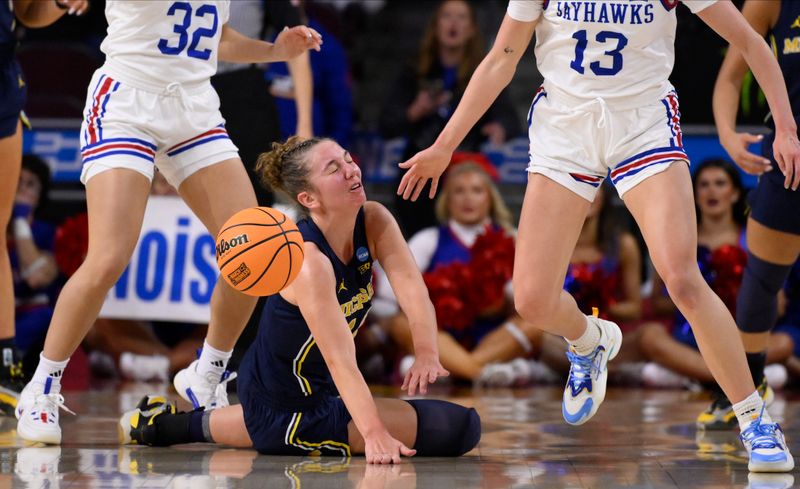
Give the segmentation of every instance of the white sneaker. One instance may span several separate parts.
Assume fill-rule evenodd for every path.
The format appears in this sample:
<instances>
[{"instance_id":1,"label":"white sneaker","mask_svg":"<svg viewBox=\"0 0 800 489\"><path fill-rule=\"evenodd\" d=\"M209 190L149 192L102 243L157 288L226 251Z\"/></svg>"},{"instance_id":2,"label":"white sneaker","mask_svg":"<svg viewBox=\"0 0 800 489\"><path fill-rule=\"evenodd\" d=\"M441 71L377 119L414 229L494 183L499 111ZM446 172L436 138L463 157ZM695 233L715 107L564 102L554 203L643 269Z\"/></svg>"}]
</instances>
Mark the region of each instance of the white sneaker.
<instances>
[{"instance_id":1,"label":"white sneaker","mask_svg":"<svg viewBox=\"0 0 800 489\"><path fill-rule=\"evenodd\" d=\"M120 372L126 379L146 382L151 381L160 381L165 382L169 380L169 359L162 355L141 355L128 352L125 352L120 355L119 366Z\"/></svg>"},{"instance_id":2,"label":"white sneaker","mask_svg":"<svg viewBox=\"0 0 800 489\"><path fill-rule=\"evenodd\" d=\"M749 455L749 462L748 467L751 472L790 472L794 467L794 460L785 441L782 429L777 423L769 423L763 422L763 409L761 415L750 423L741 433L740 437Z\"/></svg>"},{"instance_id":3,"label":"white sneaker","mask_svg":"<svg viewBox=\"0 0 800 489\"><path fill-rule=\"evenodd\" d=\"M206 410L210 410L228 406L229 404L227 393L227 382L236 378L236 373L231 373L225 372L221 381L217 382L210 378L199 375L196 370L199 360L195 360L186 368L177 373L174 379L174 386L179 395L185 400L193 405L194 410L200 407L205 407Z\"/></svg>"},{"instance_id":4,"label":"white sneaker","mask_svg":"<svg viewBox=\"0 0 800 489\"><path fill-rule=\"evenodd\" d=\"M562 414L567 423L574 425L580 425L589 420L597 411L605 396L608 372L607 363L617 355L622 343L622 334L620 329L615 323L590 316L588 321L600 327L600 342L593 352L586 356L578 355L571 347L567 353L571 366L567 383L563 395Z\"/></svg>"},{"instance_id":5,"label":"white sneaker","mask_svg":"<svg viewBox=\"0 0 800 489\"><path fill-rule=\"evenodd\" d=\"M479 377L475 381L475 385L490 387L509 387L514 384L516 377L515 368L509 363L491 363L484 366L481 371Z\"/></svg>"},{"instance_id":6,"label":"white sneaker","mask_svg":"<svg viewBox=\"0 0 800 489\"><path fill-rule=\"evenodd\" d=\"M17 431L18 436L24 440L58 445L61 441L61 430L59 424L59 409L63 409L72 414L76 414L64 406L64 397L58 393L45 392L45 386L37 382L31 382L22 391L15 413L18 420Z\"/></svg>"},{"instance_id":7,"label":"white sneaker","mask_svg":"<svg viewBox=\"0 0 800 489\"><path fill-rule=\"evenodd\" d=\"M653 362L647 362L642 369L642 381L645 387L666 388L682 388L690 383L690 379L686 377L676 373L669 369Z\"/></svg>"},{"instance_id":8,"label":"white sneaker","mask_svg":"<svg viewBox=\"0 0 800 489\"><path fill-rule=\"evenodd\" d=\"M764 369L764 376L769 386L776 390L782 389L786 384L788 380L788 372L786 368L783 364L769 364Z\"/></svg>"}]
</instances>

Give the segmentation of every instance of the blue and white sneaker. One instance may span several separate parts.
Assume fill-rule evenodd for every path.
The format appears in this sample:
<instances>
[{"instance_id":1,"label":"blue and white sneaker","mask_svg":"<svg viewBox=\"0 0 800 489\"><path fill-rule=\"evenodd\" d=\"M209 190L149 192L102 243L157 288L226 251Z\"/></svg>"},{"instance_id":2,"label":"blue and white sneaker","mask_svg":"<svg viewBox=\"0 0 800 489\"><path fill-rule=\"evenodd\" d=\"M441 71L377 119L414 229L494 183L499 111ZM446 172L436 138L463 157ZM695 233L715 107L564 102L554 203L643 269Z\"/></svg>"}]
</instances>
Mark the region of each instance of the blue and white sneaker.
<instances>
[{"instance_id":1,"label":"blue and white sneaker","mask_svg":"<svg viewBox=\"0 0 800 489\"><path fill-rule=\"evenodd\" d=\"M607 363L617 355L622 343L622 334L620 329L615 323L594 317L587 318L599 327L601 332L600 343L590 355L584 356L578 355L571 347L567 354L571 364L570 372L563 396L562 411L563 416L567 423L574 425L580 425L589 420L597 411L605 396L608 371Z\"/></svg>"},{"instance_id":2,"label":"blue and white sneaker","mask_svg":"<svg viewBox=\"0 0 800 489\"><path fill-rule=\"evenodd\" d=\"M207 410L215 409L228 406L229 402L227 394L227 383L237 377L236 373L224 372L221 382L216 382L199 374L196 369L199 360L195 360L186 368L178 372L175 377L173 383L176 390L182 398L192 404L194 409L203 407Z\"/></svg>"},{"instance_id":3,"label":"blue and white sneaker","mask_svg":"<svg viewBox=\"0 0 800 489\"><path fill-rule=\"evenodd\" d=\"M794 460L785 441L783 431L777 423L762 423L763 409L762 414L748 425L742 432L740 437L750 457L748 467L751 472L790 472L794 467Z\"/></svg>"}]
</instances>

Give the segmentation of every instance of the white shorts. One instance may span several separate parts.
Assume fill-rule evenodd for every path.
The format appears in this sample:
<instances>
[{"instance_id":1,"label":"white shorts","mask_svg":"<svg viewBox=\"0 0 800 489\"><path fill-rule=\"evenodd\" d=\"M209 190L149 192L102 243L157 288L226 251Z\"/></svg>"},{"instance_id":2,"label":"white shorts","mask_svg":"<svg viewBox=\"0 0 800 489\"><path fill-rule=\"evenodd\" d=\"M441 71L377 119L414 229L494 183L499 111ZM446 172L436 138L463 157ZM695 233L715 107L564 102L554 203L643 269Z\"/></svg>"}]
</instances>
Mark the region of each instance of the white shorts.
<instances>
[{"instance_id":1,"label":"white shorts","mask_svg":"<svg viewBox=\"0 0 800 489\"><path fill-rule=\"evenodd\" d=\"M530 159L528 171L546 176L586 199L592 202L604 178L609 177L621 196L646 178L665 170L675 161L690 162L683 148L677 93L673 91L650 104L636 107L611 107L601 98L587 102L574 99L557 89L540 87L533 99L528 116L530 144Z\"/></svg>"},{"instance_id":2,"label":"white shorts","mask_svg":"<svg viewBox=\"0 0 800 489\"><path fill-rule=\"evenodd\" d=\"M95 72L89 87L81 130L81 151L83 163L81 180L84 184L95 175L109 169L126 168L134 170L152 180L156 165L170 184L177 188L189 176L203 168L231 158L238 158L238 149L229 138L224 126L225 122L219 110L219 97L210 83L188 88L175 84L165 87L150 86L141 82L122 82L104 66Z\"/></svg>"}]
</instances>

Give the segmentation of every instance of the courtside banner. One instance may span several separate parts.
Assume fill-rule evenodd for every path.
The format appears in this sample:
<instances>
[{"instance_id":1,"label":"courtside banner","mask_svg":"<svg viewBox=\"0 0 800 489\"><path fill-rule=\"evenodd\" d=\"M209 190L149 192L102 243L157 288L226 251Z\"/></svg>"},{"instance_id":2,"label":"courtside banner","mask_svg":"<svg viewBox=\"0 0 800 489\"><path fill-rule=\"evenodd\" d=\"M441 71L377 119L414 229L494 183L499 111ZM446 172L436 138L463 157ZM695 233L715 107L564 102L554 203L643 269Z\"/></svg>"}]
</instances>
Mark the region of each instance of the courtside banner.
<instances>
[{"instance_id":1,"label":"courtside banner","mask_svg":"<svg viewBox=\"0 0 800 489\"><path fill-rule=\"evenodd\" d=\"M218 274L215 257L215 240L179 197L151 196L146 209L141 235L129 265L117 283L109 293L100 314L101 317L112 318L207 323L209 319L209 304Z\"/></svg>"}]
</instances>

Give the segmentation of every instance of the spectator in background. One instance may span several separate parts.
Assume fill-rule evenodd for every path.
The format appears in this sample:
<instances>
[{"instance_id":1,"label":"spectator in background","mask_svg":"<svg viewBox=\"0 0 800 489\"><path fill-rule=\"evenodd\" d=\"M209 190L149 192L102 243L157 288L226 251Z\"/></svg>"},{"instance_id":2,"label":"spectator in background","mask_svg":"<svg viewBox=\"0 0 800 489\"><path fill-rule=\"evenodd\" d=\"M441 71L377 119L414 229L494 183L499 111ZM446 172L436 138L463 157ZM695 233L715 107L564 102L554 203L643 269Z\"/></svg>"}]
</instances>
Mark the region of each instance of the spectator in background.
<instances>
[{"instance_id":1,"label":"spectator in background","mask_svg":"<svg viewBox=\"0 0 800 489\"><path fill-rule=\"evenodd\" d=\"M314 89L312 109L313 133L318 136L331 138L343 146L348 147L353 118L352 97L348 61L343 45L308 11L308 25L318 31L325 40L324 52L314 52L310 54L311 71ZM281 139L287 139L294 135L298 124L297 107L294 81L287 63L271 63L267 69L266 76L271 83L270 92L275 98L280 119Z\"/></svg>"},{"instance_id":2,"label":"spectator in background","mask_svg":"<svg viewBox=\"0 0 800 489\"><path fill-rule=\"evenodd\" d=\"M419 151L431 145L452 115L462 96L470 78L485 54L484 39L479 29L473 7L466 0L446 0L440 3L429 23L421 42L418 55L414 65L403 70L391 90L383 108L380 123L381 134L388 138L404 136L408 141L401 160L406 160ZM519 133L519 123L516 112L507 95L503 93L487 113L466 137L459 149L466 151L478 151L481 144L488 141L499 145ZM407 237L424 228L437 225L433 203L426 190L418 201L412 202L397 198L395 204L400 224Z\"/></svg>"},{"instance_id":3,"label":"spectator in background","mask_svg":"<svg viewBox=\"0 0 800 489\"><path fill-rule=\"evenodd\" d=\"M50 169L42 159L33 155L24 155L22 162L22 168L15 196L11 225L8 230L7 240L14 280L16 346L25 358L30 351L34 358L22 364L31 364L35 367L53 312L53 304L57 289L58 270L53 256L55 229L53 225L36 218L37 212L46 202L50 181Z\"/></svg>"},{"instance_id":4,"label":"spectator in background","mask_svg":"<svg viewBox=\"0 0 800 489\"><path fill-rule=\"evenodd\" d=\"M778 297L778 312L779 318L776 326L773 330L773 333L782 333L789 336L792 341L792 355L786 362L786 366L791 380L796 383L800 378L800 261L797 261L794 265L785 284Z\"/></svg>"},{"instance_id":5,"label":"spectator in background","mask_svg":"<svg viewBox=\"0 0 800 489\"><path fill-rule=\"evenodd\" d=\"M723 160L706 160L698 166L693 176L693 180L698 220L698 265L704 277L732 313L735 313L736 300L746 259L745 224L745 193L739 173L733 165ZM639 350L644 359L652 363L644 366L643 379L647 386L678 387L694 381L709 385L715 381L697 348L697 343L688 322L676 309L663 286L663 281L656 275L653 288L653 306L655 311L671 313L674 318L670 332L663 324L651 322L643 325L631 343L638 343ZM791 339L786 334L774 334L770 341L769 362L783 362L791 353ZM727 421L730 426L736 425L736 418L732 414ZM762 394L767 388L765 383L757 387ZM703 422L703 428L719 428ZM699 424L706 418L698 418ZM781 376L785 379L785 370Z\"/></svg>"},{"instance_id":6,"label":"spectator in background","mask_svg":"<svg viewBox=\"0 0 800 489\"><path fill-rule=\"evenodd\" d=\"M526 356L535 349L541 334L537 331L532 331L514 311L509 288L514 248L511 215L485 168L493 169L487 159L481 158L482 165L468 159L449 169L443 190L436 202L436 216L441 224L420 230L409 240L409 247L424 278L437 313L440 361L453 376L480 384L507 386L530 377L532 368L523 361L512 365L508 362ZM401 312L392 320L391 335L405 352L410 353L413 349L408 321ZM393 298L391 288L382 274L375 291L384 298ZM410 357L401 362L401 371L414 362Z\"/></svg>"}]
</instances>

